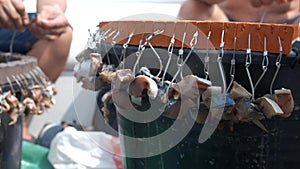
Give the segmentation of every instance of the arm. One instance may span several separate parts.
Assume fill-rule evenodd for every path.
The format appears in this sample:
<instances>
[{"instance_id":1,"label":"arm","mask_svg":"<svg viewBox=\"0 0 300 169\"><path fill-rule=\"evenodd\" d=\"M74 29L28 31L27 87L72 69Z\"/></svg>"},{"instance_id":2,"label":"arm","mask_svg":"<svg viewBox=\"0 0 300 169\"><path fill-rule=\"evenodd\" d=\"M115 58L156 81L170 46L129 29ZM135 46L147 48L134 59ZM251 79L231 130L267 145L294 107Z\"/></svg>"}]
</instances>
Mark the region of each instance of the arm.
<instances>
[{"instance_id":1,"label":"arm","mask_svg":"<svg viewBox=\"0 0 300 169\"><path fill-rule=\"evenodd\" d=\"M212 1L206 0L186 0L182 5L179 12L178 17L182 19L195 20L219 20L226 21L228 20L227 17L218 5L217 3L224 1L225 0L210 0Z\"/></svg>"},{"instance_id":2,"label":"arm","mask_svg":"<svg viewBox=\"0 0 300 169\"><path fill-rule=\"evenodd\" d=\"M216 21L214 20L228 21L227 15L231 13L231 16L240 16L237 18L244 18L247 19L242 21L245 21L254 16L254 18L258 16L257 10L263 10L267 7L273 7L270 5L279 4L288 4L292 2L296 2L296 0L210 0L186 0L182 5L180 10L178 16L183 19L204 20L211 20ZM253 12L253 16L248 16L250 15L246 13L252 10ZM240 14L245 14L241 17ZM262 18L259 15L258 18Z\"/></svg>"},{"instance_id":3,"label":"arm","mask_svg":"<svg viewBox=\"0 0 300 169\"><path fill-rule=\"evenodd\" d=\"M59 9L63 11L64 12L65 12L67 4L66 5L66 0L38 0L37 3L37 8L38 12L40 12L44 6L54 6L54 7Z\"/></svg>"},{"instance_id":4,"label":"arm","mask_svg":"<svg viewBox=\"0 0 300 169\"><path fill-rule=\"evenodd\" d=\"M35 36L39 38L39 41L36 43L28 54L29 55L38 57L38 64L50 79L53 83L58 78L60 74L63 70L68 57L71 43L72 39L72 29L68 25L68 21L64 13L66 9L66 0L38 0L37 6L38 14L36 21L31 24L30 27L31 31Z\"/></svg>"}]
</instances>

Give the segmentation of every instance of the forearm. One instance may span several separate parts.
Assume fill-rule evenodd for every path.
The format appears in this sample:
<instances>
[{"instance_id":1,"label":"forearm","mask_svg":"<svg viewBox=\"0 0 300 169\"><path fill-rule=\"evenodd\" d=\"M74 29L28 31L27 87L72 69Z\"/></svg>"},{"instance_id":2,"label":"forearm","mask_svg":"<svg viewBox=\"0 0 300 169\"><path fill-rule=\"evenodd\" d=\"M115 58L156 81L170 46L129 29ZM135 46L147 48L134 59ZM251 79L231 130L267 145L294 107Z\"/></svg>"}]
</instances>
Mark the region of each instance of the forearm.
<instances>
[{"instance_id":1,"label":"forearm","mask_svg":"<svg viewBox=\"0 0 300 169\"><path fill-rule=\"evenodd\" d=\"M212 11L211 5L206 5L208 4L195 0L187 0L183 2L179 11L178 16L181 19L195 20L200 19L207 18L209 17L204 15L206 15Z\"/></svg>"},{"instance_id":2,"label":"forearm","mask_svg":"<svg viewBox=\"0 0 300 169\"><path fill-rule=\"evenodd\" d=\"M178 14L178 17L181 19L196 20L221 20L226 21L228 20L226 16L222 10L220 8L216 2L210 4L205 1L199 0L186 0L182 5ZM223 0L217 0L216 1L220 2Z\"/></svg>"},{"instance_id":3,"label":"forearm","mask_svg":"<svg viewBox=\"0 0 300 169\"><path fill-rule=\"evenodd\" d=\"M60 9L65 12L67 5L66 0L37 0L37 8L38 12L41 8L42 9L43 6L48 5L54 6Z\"/></svg>"}]
</instances>

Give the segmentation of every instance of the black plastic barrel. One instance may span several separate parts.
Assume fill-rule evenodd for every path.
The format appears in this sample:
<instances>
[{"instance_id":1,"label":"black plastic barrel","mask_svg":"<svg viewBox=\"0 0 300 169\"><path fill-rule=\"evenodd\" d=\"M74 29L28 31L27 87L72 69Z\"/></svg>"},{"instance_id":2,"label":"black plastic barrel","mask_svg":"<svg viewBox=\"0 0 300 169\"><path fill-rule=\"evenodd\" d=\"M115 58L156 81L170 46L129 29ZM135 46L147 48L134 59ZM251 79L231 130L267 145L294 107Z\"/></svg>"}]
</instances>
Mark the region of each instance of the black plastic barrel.
<instances>
[{"instance_id":1,"label":"black plastic barrel","mask_svg":"<svg viewBox=\"0 0 300 169\"><path fill-rule=\"evenodd\" d=\"M8 125L8 124L11 120L7 113L2 113L0 116L1 121L0 132L0 169L18 169L20 168L21 156L21 150L22 144L21 146L22 136L22 119L23 118L19 117L17 123L13 125Z\"/></svg>"},{"instance_id":2,"label":"black plastic barrel","mask_svg":"<svg viewBox=\"0 0 300 169\"><path fill-rule=\"evenodd\" d=\"M298 169L300 166L299 154L300 156L300 122L299 118L300 114L300 65L297 64L299 59L298 49L294 49L289 56L283 56L281 63L281 68L274 84L274 89L286 88L291 89L295 103L295 110L289 118L275 118L261 120L270 133L266 133L251 122L235 124L234 131L230 131L228 126L222 129L217 129L209 139L205 143L199 144L198 138L203 125L195 123L186 137L178 144L168 151L161 154L145 158L132 158L126 157L126 152L136 151L136 149L126 147L127 138L121 138L121 145L124 155L123 163L124 169L281 169L285 168L292 169ZM174 120L161 116L152 122L146 123L139 123L131 121L119 114L118 115L119 132L127 136L137 138L145 138L157 135L166 130L173 124ZM270 63L266 74L256 89L256 98L269 93L270 85L276 70L275 62L278 55L269 54L269 59ZM235 80L243 86L249 91L251 90L245 67L245 61L246 51L236 51L236 69ZM192 72L200 77L204 77L202 61L204 56L205 51L194 51L187 63ZM254 84L262 72L262 53L254 53L252 55L252 62L250 70ZM227 77L227 82L231 78L229 77L230 61L234 51L226 51L222 61ZM110 50L109 54L111 61L114 61L115 53L121 54L122 46L115 46L115 51ZM137 50L137 46L130 46L127 50L127 55L134 54ZM142 57L149 62L155 58L154 54ZM188 53L189 49L185 49L184 56ZM178 48L173 52L178 54ZM215 62L210 64L217 64Z\"/></svg>"},{"instance_id":3,"label":"black plastic barrel","mask_svg":"<svg viewBox=\"0 0 300 169\"><path fill-rule=\"evenodd\" d=\"M10 125L11 119L8 114L3 112L4 113L0 113L0 169L19 169L21 165L22 141L22 116L19 116L17 121L16 124ZM16 83L12 83L12 87L13 87L17 98L20 100L21 96L20 92L18 92L19 88L17 84ZM3 92L5 92L11 90L11 85L7 84L5 84L1 86Z\"/></svg>"}]
</instances>

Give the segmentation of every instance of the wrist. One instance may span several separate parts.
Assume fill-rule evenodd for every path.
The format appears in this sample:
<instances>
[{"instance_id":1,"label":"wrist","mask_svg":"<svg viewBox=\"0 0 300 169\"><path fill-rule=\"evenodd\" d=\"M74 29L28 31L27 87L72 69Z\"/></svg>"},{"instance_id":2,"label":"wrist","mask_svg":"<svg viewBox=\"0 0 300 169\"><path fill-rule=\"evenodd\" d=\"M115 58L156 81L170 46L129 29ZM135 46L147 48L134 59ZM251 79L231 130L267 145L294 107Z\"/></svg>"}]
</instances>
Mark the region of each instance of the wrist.
<instances>
[{"instance_id":1,"label":"wrist","mask_svg":"<svg viewBox=\"0 0 300 169\"><path fill-rule=\"evenodd\" d=\"M64 11L60 5L58 4L44 4L46 5L42 5L38 6L37 11L39 13L46 9L53 9L51 10L55 9L53 10L64 12Z\"/></svg>"}]
</instances>

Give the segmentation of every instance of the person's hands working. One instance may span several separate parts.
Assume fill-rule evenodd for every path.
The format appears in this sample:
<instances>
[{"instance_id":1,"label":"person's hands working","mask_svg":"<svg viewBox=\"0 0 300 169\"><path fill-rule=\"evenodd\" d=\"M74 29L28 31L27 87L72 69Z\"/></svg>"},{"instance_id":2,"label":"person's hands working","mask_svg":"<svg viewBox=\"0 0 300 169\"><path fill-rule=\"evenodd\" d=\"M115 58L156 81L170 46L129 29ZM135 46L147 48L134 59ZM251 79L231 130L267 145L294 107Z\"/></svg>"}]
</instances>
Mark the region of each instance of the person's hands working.
<instances>
[{"instance_id":1,"label":"person's hands working","mask_svg":"<svg viewBox=\"0 0 300 169\"><path fill-rule=\"evenodd\" d=\"M68 26L68 21L65 15L64 16L64 11L57 6L53 5L45 5L39 10L37 18L30 26L30 29L33 34L40 39L44 39L53 40L57 39L61 34L65 33Z\"/></svg>"},{"instance_id":2,"label":"person's hands working","mask_svg":"<svg viewBox=\"0 0 300 169\"><path fill-rule=\"evenodd\" d=\"M29 23L29 19L28 15L25 10L24 3L23 5L22 0L1 0L0 3L0 27L3 28L12 29L22 31L24 31L26 27Z\"/></svg>"},{"instance_id":3,"label":"person's hands working","mask_svg":"<svg viewBox=\"0 0 300 169\"><path fill-rule=\"evenodd\" d=\"M264 21L270 23L284 23L290 18L297 15L299 11L299 0L187 0L182 3L178 16L178 17L182 19L197 20L225 21L235 21L256 22L260 22L264 17ZM267 12L267 17L264 16Z\"/></svg>"}]
</instances>

